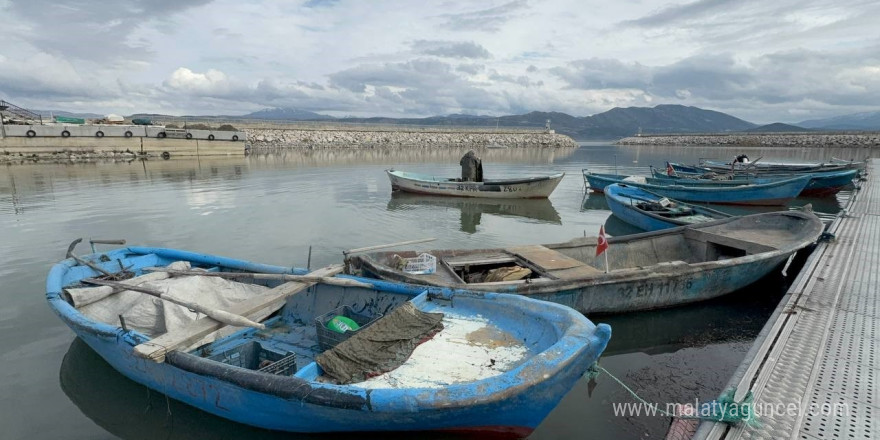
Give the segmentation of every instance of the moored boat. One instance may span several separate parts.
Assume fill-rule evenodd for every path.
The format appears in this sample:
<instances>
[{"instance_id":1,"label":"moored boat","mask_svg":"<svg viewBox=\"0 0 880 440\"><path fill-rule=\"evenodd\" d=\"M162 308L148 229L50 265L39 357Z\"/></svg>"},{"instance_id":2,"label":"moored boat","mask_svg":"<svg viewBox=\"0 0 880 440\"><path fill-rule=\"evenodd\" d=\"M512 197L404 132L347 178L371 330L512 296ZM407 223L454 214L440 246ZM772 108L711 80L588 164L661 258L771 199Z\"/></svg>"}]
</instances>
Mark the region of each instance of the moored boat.
<instances>
[{"instance_id":1,"label":"moored boat","mask_svg":"<svg viewBox=\"0 0 880 440\"><path fill-rule=\"evenodd\" d=\"M613 183L625 183L629 185L645 189L669 198L689 202L770 206L783 205L788 201L797 197L803 190L810 180L810 176L795 176L791 178L766 183L745 185L690 185L686 183L656 184L649 184L646 177L593 173L584 170L584 177L592 191L603 192L605 187Z\"/></svg>"},{"instance_id":2,"label":"moored boat","mask_svg":"<svg viewBox=\"0 0 880 440\"><path fill-rule=\"evenodd\" d=\"M514 179L486 179L480 182L463 181L455 178L445 178L422 174L391 170L387 170L387 173L391 182L392 190L421 194L466 197L513 198L547 198L555 189L564 176L564 173L543 176Z\"/></svg>"},{"instance_id":3,"label":"moored boat","mask_svg":"<svg viewBox=\"0 0 880 440\"><path fill-rule=\"evenodd\" d=\"M47 297L50 307L84 341L119 372L138 383L220 417L263 428L299 432L432 430L486 431L524 436L537 426L604 350L611 332L605 324L596 325L569 308L511 295L466 292L349 278L328 278L340 269L327 268L309 273L310 278L296 278L305 271L171 249L131 247L64 260L52 267L47 279ZM250 319L263 329L232 327L169 302L170 298L214 306L231 315ZM349 337L330 329L329 323L346 317L357 322ZM391 335L404 345L382 346L391 356L371 344L377 334ZM159 291L161 300L141 292ZM355 352L363 356L345 358Z\"/></svg>"},{"instance_id":4,"label":"moored boat","mask_svg":"<svg viewBox=\"0 0 880 440\"><path fill-rule=\"evenodd\" d=\"M832 171L837 171L849 169L857 169L861 166L860 163L854 162L840 163L842 162L820 163L811 162L803 163L762 161L746 162L728 162L705 159L701 159L698 167L691 168L702 168L717 172L735 171L773 172L790 173Z\"/></svg>"},{"instance_id":5,"label":"moored boat","mask_svg":"<svg viewBox=\"0 0 880 440\"><path fill-rule=\"evenodd\" d=\"M744 287L758 280L783 263L796 252L814 243L824 229L823 223L812 212L783 211L737 217L684 227L610 238L607 255L610 271L606 274L603 256L596 257L596 238L579 237L565 243L468 250L437 250L424 252L437 259L436 271L426 274L407 273L399 263L418 256L423 252L407 251L377 252L351 257L348 270L354 274L396 281L474 290L514 293L570 306L583 313L624 312L674 306L714 298Z\"/></svg>"},{"instance_id":6,"label":"moored boat","mask_svg":"<svg viewBox=\"0 0 880 440\"><path fill-rule=\"evenodd\" d=\"M859 169L845 169L834 171L806 172L778 173L724 173L720 174L709 171L697 174L683 171L679 175L677 169L687 170L692 167L682 167L677 164L669 164L677 174L671 176L666 173L652 167L652 174L655 179L685 184L702 184L707 183L721 185L754 184L762 184L787 179L797 175L810 175L810 180L799 196L818 197L832 195L847 187L852 185L853 180L859 176Z\"/></svg>"},{"instance_id":7,"label":"moored boat","mask_svg":"<svg viewBox=\"0 0 880 440\"><path fill-rule=\"evenodd\" d=\"M718 220L730 217L728 214L706 207L668 199L662 196L643 189L622 184L612 184L605 188L605 197L612 214L629 224L646 231L652 231Z\"/></svg>"}]
</instances>

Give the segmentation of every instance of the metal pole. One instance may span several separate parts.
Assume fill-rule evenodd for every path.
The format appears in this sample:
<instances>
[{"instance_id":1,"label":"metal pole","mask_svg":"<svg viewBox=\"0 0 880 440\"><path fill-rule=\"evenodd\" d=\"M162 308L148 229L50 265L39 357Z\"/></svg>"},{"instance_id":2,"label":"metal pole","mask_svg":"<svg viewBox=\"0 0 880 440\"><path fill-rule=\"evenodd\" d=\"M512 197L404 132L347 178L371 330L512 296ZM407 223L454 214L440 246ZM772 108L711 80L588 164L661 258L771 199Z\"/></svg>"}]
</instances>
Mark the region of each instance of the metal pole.
<instances>
[{"instance_id":1,"label":"metal pole","mask_svg":"<svg viewBox=\"0 0 880 440\"><path fill-rule=\"evenodd\" d=\"M1 110L0 112L0 138L4 138L6 137L5 126L3 122L3 115Z\"/></svg>"}]
</instances>

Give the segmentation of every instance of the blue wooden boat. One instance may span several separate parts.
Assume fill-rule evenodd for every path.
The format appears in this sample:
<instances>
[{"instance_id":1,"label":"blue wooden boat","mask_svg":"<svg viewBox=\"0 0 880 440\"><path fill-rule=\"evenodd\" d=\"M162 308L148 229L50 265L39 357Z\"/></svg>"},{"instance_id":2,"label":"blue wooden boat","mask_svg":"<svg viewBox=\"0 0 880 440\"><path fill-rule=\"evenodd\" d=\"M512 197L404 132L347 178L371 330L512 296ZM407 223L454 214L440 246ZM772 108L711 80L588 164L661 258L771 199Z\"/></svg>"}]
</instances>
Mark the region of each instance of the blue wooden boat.
<instances>
[{"instance_id":1,"label":"blue wooden boat","mask_svg":"<svg viewBox=\"0 0 880 440\"><path fill-rule=\"evenodd\" d=\"M606 274L604 256L596 256L596 237L579 237L565 243L519 246L491 249L452 249L425 251L394 251L369 253L351 257L348 268L351 274L394 281L474 290L513 293L566 305L584 313L617 313L675 306L714 298L740 289L758 280L786 262L794 253L814 243L824 229L822 221L810 212L779 211L738 217L638 234L610 238L607 259L610 269ZM415 258L425 252L437 258L437 271L429 274L415 274L399 269L399 259ZM499 280L490 276L500 270L518 277Z\"/></svg>"},{"instance_id":2,"label":"blue wooden boat","mask_svg":"<svg viewBox=\"0 0 880 440\"><path fill-rule=\"evenodd\" d=\"M767 183L790 178L796 175L810 175L810 181L800 194L801 196L818 197L833 195L852 184L853 179L858 178L859 169L845 169L837 171L808 172L800 173L761 173L755 174L749 173L717 174L708 170L701 173L693 173L686 171L676 171L680 168L684 170L692 169L693 167L682 167L677 164L670 164L678 175L671 176L660 170L651 167L653 178L668 181L685 182L689 185L695 183L711 182L720 185L755 184Z\"/></svg>"},{"instance_id":3,"label":"blue wooden boat","mask_svg":"<svg viewBox=\"0 0 880 440\"><path fill-rule=\"evenodd\" d=\"M115 369L132 380L178 400L224 418L267 429L300 432L434 430L473 431L526 435L534 429L598 358L610 338L610 326L596 325L567 307L513 295L459 291L352 278L289 279L306 271L172 249L128 247L59 262L48 272L47 296L50 307L73 331ZM322 352L323 343L341 337L320 325L321 320L336 313L349 317L380 317L359 331L377 329L400 309L407 314L442 313L443 329L418 346L401 366L361 382L343 384L327 379L320 358L355 342L358 335ZM256 320L264 329L230 327L183 309L163 312L165 328L143 326L147 315L137 315L142 305L176 307L132 291L150 286L193 301L205 301L192 287L209 281L232 283L234 289L259 290L258 294L227 305L224 310ZM122 267L131 278L120 282L134 284L150 277L150 282L99 298L94 289L118 289L109 276L102 276L92 265L117 277ZM342 268L326 268L310 273L315 276L336 274ZM167 327L181 314L190 318L178 327ZM190 269L174 272L175 265L190 265ZM113 284L96 288L85 288L90 283Z\"/></svg>"},{"instance_id":4,"label":"blue wooden boat","mask_svg":"<svg viewBox=\"0 0 880 440\"><path fill-rule=\"evenodd\" d=\"M614 183L625 183L629 185L645 189L669 198L689 202L724 204L771 206L782 205L798 196L810 181L810 176L797 176L787 179L768 183L748 185L722 186L678 184L649 184L646 177L592 173L584 170L584 177L593 191L604 192L605 187Z\"/></svg>"},{"instance_id":5,"label":"blue wooden boat","mask_svg":"<svg viewBox=\"0 0 880 440\"><path fill-rule=\"evenodd\" d=\"M622 184L613 184L605 187L605 198L612 213L623 221L646 231L652 231L718 220L730 217L728 214L705 207L668 199L662 196L643 189Z\"/></svg>"}]
</instances>

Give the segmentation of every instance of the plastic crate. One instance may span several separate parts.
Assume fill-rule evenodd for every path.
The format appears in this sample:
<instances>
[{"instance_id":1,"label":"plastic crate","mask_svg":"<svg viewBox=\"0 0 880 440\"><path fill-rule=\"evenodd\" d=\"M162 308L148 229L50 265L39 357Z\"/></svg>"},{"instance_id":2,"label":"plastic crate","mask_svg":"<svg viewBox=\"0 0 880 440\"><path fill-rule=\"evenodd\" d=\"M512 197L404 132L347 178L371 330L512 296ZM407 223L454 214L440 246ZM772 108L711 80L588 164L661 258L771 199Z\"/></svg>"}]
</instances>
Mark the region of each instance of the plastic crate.
<instances>
[{"instance_id":1,"label":"plastic crate","mask_svg":"<svg viewBox=\"0 0 880 440\"><path fill-rule=\"evenodd\" d=\"M291 352L284 353L284 354L263 348L261 344L255 341L250 341L220 353L214 354L208 358L222 363L252 370L256 370L273 374L284 375L291 375L297 371L295 354Z\"/></svg>"},{"instance_id":2,"label":"plastic crate","mask_svg":"<svg viewBox=\"0 0 880 440\"><path fill-rule=\"evenodd\" d=\"M345 305L316 318L316 331L318 344L322 351L328 350L362 330L382 316L381 314L373 315L355 312L350 306ZM359 330L347 331L343 333L339 333L326 327L327 322L337 315L351 319L358 324Z\"/></svg>"},{"instance_id":3,"label":"plastic crate","mask_svg":"<svg viewBox=\"0 0 880 440\"><path fill-rule=\"evenodd\" d=\"M406 264L403 271L410 274L433 274L436 270L437 260L435 256L425 253L423 253L416 257L407 259Z\"/></svg>"},{"instance_id":4,"label":"plastic crate","mask_svg":"<svg viewBox=\"0 0 880 440\"><path fill-rule=\"evenodd\" d=\"M297 370L295 353L290 353L289 355L275 361L267 360L268 364L258 370L258 371L271 374L288 376L294 374Z\"/></svg>"}]
</instances>

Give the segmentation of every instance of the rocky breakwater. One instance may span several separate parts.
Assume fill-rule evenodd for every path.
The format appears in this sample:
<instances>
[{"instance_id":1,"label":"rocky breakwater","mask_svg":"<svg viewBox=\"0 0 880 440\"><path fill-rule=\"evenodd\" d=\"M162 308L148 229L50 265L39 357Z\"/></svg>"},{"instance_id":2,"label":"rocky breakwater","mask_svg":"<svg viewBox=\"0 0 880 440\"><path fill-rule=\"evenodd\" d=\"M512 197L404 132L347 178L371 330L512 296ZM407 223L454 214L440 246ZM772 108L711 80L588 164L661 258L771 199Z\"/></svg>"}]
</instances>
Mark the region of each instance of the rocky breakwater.
<instances>
[{"instance_id":1,"label":"rocky breakwater","mask_svg":"<svg viewBox=\"0 0 880 440\"><path fill-rule=\"evenodd\" d=\"M263 128L246 129L248 148L258 151L265 150L300 148L307 149L352 148L472 148L495 147L520 148L533 147L556 148L575 148L578 144L568 136L540 131L506 131L422 130L406 130L402 129L388 130L340 129L324 130Z\"/></svg>"},{"instance_id":2,"label":"rocky breakwater","mask_svg":"<svg viewBox=\"0 0 880 440\"><path fill-rule=\"evenodd\" d=\"M646 135L624 138L618 141L617 145L688 145L711 146L752 146L759 147L763 146L784 147L880 147L880 133L874 132L861 132L857 133L773 133L751 134L713 134L691 135Z\"/></svg>"}]
</instances>

